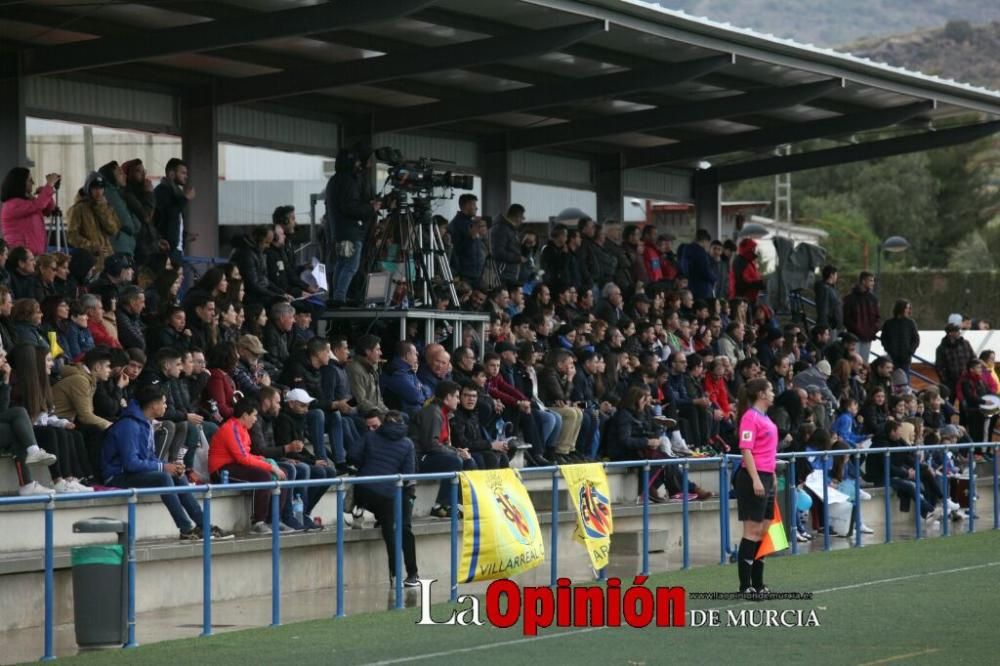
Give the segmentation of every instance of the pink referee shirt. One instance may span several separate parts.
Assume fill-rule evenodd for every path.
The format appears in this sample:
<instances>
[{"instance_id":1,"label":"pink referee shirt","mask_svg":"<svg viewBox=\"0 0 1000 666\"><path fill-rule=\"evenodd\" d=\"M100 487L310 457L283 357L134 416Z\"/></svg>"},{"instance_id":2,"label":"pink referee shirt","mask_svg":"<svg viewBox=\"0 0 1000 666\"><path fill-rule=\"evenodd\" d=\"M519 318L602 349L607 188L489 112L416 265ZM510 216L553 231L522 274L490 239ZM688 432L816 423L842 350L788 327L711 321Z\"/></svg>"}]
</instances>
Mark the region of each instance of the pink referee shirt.
<instances>
[{"instance_id":1,"label":"pink referee shirt","mask_svg":"<svg viewBox=\"0 0 1000 666\"><path fill-rule=\"evenodd\" d=\"M752 408L747 410L741 418L739 430L740 449L751 451L757 471L773 473L776 467L776 459L778 444L778 428L766 414Z\"/></svg>"}]
</instances>

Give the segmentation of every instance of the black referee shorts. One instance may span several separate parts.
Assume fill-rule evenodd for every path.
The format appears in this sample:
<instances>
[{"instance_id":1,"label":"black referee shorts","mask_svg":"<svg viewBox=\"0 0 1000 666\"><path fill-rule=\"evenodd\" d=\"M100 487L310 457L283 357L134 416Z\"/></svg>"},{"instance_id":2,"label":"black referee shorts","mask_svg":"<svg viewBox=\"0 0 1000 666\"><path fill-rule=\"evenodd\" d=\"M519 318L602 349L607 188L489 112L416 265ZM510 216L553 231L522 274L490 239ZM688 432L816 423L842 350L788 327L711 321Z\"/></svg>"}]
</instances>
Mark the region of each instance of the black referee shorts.
<instances>
[{"instance_id":1,"label":"black referee shorts","mask_svg":"<svg viewBox=\"0 0 1000 666\"><path fill-rule=\"evenodd\" d=\"M737 501L738 515L739 521L747 521L760 522L774 519L774 511L776 486L774 473L757 472L765 491L764 496L758 496L754 493L752 479L744 467L741 467L734 477L733 483Z\"/></svg>"}]
</instances>

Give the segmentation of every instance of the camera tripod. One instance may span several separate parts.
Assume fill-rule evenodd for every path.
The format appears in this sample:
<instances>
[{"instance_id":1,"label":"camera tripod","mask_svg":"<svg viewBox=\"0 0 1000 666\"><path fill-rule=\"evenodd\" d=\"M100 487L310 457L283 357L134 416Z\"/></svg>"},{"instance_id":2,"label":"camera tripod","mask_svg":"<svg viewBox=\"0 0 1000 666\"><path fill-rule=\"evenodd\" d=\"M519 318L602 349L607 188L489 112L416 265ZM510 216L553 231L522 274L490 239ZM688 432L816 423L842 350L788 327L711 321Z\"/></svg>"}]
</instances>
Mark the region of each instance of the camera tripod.
<instances>
[{"instance_id":1,"label":"camera tripod","mask_svg":"<svg viewBox=\"0 0 1000 666\"><path fill-rule=\"evenodd\" d=\"M387 247L393 238L399 238L400 260L403 270L403 279L410 299L418 307L432 307L434 302L433 289L437 280L447 286L451 305L458 308L459 304L452 271L444 242L436 225L411 201L399 200L395 209L385 218L380 237L375 244L375 250L368 264L370 272L375 272L378 263L386 254ZM410 269L412 264L412 280Z\"/></svg>"}]
</instances>

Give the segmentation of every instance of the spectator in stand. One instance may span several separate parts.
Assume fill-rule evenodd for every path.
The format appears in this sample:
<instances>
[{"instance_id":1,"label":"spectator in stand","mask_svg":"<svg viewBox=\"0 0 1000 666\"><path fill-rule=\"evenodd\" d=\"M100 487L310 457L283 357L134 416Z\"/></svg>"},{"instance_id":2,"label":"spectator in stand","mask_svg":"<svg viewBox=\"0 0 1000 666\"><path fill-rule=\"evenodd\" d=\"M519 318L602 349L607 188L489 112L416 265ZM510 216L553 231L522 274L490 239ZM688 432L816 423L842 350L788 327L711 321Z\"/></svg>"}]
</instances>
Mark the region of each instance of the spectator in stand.
<instances>
[{"instance_id":1,"label":"spectator in stand","mask_svg":"<svg viewBox=\"0 0 1000 666\"><path fill-rule=\"evenodd\" d=\"M118 303L116 322L119 341L122 347L146 350L146 338L145 327L141 318L145 305L145 296L142 290L135 286L125 287Z\"/></svg>"},{"instance_id":2,"label":"spectator in stand","mask_svg":"<svg viewBox=\"0 0 1000 666\"><path fill-rule=\"evenodd\" d=\"M878 387L869 392L866 401L861 409L860 418L865 434L874 437L880 436L885 430L886 425L889 420L888 395L884 388Z\"/></svg>"},{"instance_id":3,"label":"spectator in stand","mask_svg":"<svg viewBox=\"0 0 1000 666\"><path fill-rule=\"evenodd\" d=\"M61 176L55 173L47 174L44 185L36 190L35 182L28 168L14 167L6 175L0 187L0 223L4 238L10 247L23 246L35 255L45 254L47 247L47 235L44 218L56 209L55 198L56 189L60 185Z\"/></svg>"},{"instance_id":4,"label":"spectator in stand","mask_svg":"<svg viewBox=\"0 0 1000 666\"><path fill-rule=\"evenodd\" d=\"M571 398L573 378L576 372L574 356L568 351L563 349L557 349L550 352L546 365L538 374L537 391L546 408L556 413L561 417L562 427L559 437L555 444L555 461L559 464L564 464L582 462L582 458L576 452L583 426L583 411L572 403Z\"/></svg>"},{"instance_id":5,"label":"spectator in stand","mask_svg":"<svg viewBox=\"0 0 1000 666\"><path fill-rule=\"evenodd\" d=\"M229 419L233 414L232 410L236 396L236 389L231 375L238 362L238 356L235 345L231 343L220 343L207 352L207 367L210 373L210 377L204 391L203 398L209 404L214 403L222 419Z\"/></svg>"},{"instance_id":6,"label":"spectator in stand","mask_svg":"<svg viewBox=\"0 0 1000 666\"><path fill-rule=\"evenodd\" d=\"M217 305L218 327L218 337L220 342L231 342L236 343L241 333L240 319L242 311L242 304L226 300L221 302Z\"/></svg>"},{"instance_id":7,"label":"spectator in stand","mask_svg":"<svg viewBox=\"0 0 1000 666\"><path fill-rule=\"evenodd\" d=\"M176 307L180 305L179 292L183 284L184 277L182 272L176 268L157 273L151 287L145 290L146 301L145 312L148 319L162 319L167 309L171 307Z\"/></svg>"},{"instance_id":8,"label":"spectator in stand","mask_svg":"<svg viewBox=\"0 0 1000 666\"><path fill-rule=\"evenodd\" d=\"M187 351L191 346L192 331L187 327L187 316L184 310L178 306L167 306L163 312L161 321L147 330L147 343L144 351L154 355L160 348L169 347L179 351Z\"/></svg>"},{"instance_id":9,"label":"spectator in stand","mask_svg":"<svg viewBox=\"0 0 1000 666\"><path fill-rule=\"evenodd\" d=\"M258 338L252 335L242 335L236 342L236 347L239 359L231 374L234 383L237 390L247 397L257 397L260 389L271 385L271 378L261 365L261 360L266 351Z\"/></svg>"},{"instance_id":10,"label":"spectator in stand","mask_svg":"<svg viewBox=\"0 0 1000 666\"><path fill-rule=\"evenodd\" d=\"M602 281L602 273L601 256L603 252L597 242L598 224L593 220L586 216L579 219L577 223L577 230L580 241L580 245L577 251L582 281L579 286L582 292L592 292L594 285L603 285L607 281Z\"/></svg>"},{"instance_id":11,"label":"spectator in stand","mask_svg":"<svg viewBox=\"0 0 1000 666\"><path fill-rule=\"evenodd\" d=\"M427 345L424 351L425 364L418 369L418 377L422 383L433 391L439 382L452 380L452 372L451 355L439 344Z\"/></svg>"},{"instance_id":12,"label":"spectator in stand","mask_svg":"<svg viewBox=\"0 0 1000 666\"><path fill-rule=\"evenodd\" d=\"M894 305L892 318L886 321L882 328L881 339L883 347L892 360L895 367L905 371L908 379L910 375L910 367L913 355L919 347L920 338L916 323L911 317L912 307L908 300L900 299Z\"/></svg>"},{"instance_id":13,"label":"spectator in stand","mask_svg":"<svg viewBox=\"0 0 1000 666\"><path fill-rule=\"evenodd\" d=\"M287 235L294 232L295 224L294 219L295 215L293 206L279 206L273 213L273 240L265 252L268 280L281 292L297 298L305 294L313 294L318 290L311 285L305 283L299 276L299 272L291 246L291 240Z\"/></svg>"},{"instance_id":14,"label":"spectator in stand","mask_svg":"<svg viewBox=\"0 0 1000 666\"><path fill-rule=\"evenodd\" d=\"M957 387L956 396L959 402L961 423L974 441L990 441L991 434L986 429L987 419L980 410L984 397L991 394L983 378L983 364L977 357L967 361L966 369L960 377Z\"/></svg>"},{"instance_id":15,"label":"spectator in stand","mask_svg":"<svg viewBox=\"0 0 1000 666\"><path fill-rule=\"evenodd\" d=\"M729 276L731 269L731 264L732 252L728 250L725 244L718 240L712 240L709 250L710 256L713 262L713 269L718 277L715 287L715 292L712 297L724 300L728 298L729 292ZM732 244L728 239L725 243Z\"/></svg>"},{"instance_id":16,"label":"spectator in stand","mask_svg":"<svg viewBox=\"0 0 1000 666\"><path fill-rule=\"evenodd\" d=\"M594 314L597 318L606 322L610 326L617 328L625 317L623 296L621 288L613 282L607 282L602 289L602 299L600 303L596 308Z\"/></svg>"},{"instance_id":17,"label":"spectator in stand","mask_svg":"<svg viewBox=\"0 0 1000 666\"><path fill-rule=\"evenodd\" d=\"M199 294L188 299L186 319L187 328L191 333L189 337L191 346L206 350L213 348L218 343L218 330L216 312L216 303L208 294Z\"/></svg>"},{"instance_id":18,"label":"spectator in stand","mask_svg":"<svg viewBox=\"0 0 1000 666\"><path fill-rule=\"evenodd\" d=\"M417 376L416 372L419 366L419 355L414 344L403 339L398 345L396 358L390 364L387 372L381 375L382 391L388 404L410 416L423 406L433 395L433 390L421 383Z\"/></svg>"},{"instance_id":19,"label":"spectator in stand","mask_svg":"<svg viewBox=\"0 0 1000 666\"><path fill-rule=\"evenodd\" d=\"M202 424L203 418L194 412L190 403L190 397L181 389L182 352L166 347L158 351L152 362L138 379L138 386L157 385L162 387L167 399L167 407L164 415L160 422L166 433L164 449L160 453L161 459L183 463L193 440L189 439L189 429Z\"/></svg>"},{"instance_id":20,"label":"spectator in stand","mask_svg":"<svg viewBox=\"0 0 1000 666\"><path fill-rule=\"evenodd\" d=\"M419 473L453 472L476 469L476 464L468 450L454 447L452 442L450 420L459 403L460 386L452 381L442 381L436 386L434 399L416 413L410 422L409 433L416 445ZM453 510L461 511L460 507L451 507L450 480L444 479L440 484L435 504L430 512L432 517L449 518Z\"/></svg>"},{"instance_id":21,"label":"spectator in stand","mask_svg":"<svg viewBox=\"0 0 1000 666\"><path fill-rule=\"evenodd\" d=\"M505 406L504 419L518 425L524 440L533 446L530 451L525 451L526 460L530 466L545 466L552 464L544 456L546 444L542 435L542 426L537 416L537 411L532 408L531 400L514 386L503 374L501 369L502 363L501 356L496 353L487 353L484 358L485 370L487 379L485 388L490 397L501 402ZM511 380L515 348L510 343L502 342L496 348L510 358ZM545 411L542 420L552 415Z\"/></svg>"},{"instance_id":22,"label":"spectator in stand","mask_svg":"<svg viewBox=\"0 0 1000 666\"><path fill-rule=\"evenodd\" d=\"M573 284L568 277L568 263L570 259L570 254L566 245L567 235L567 228L563 225L559 224L554 226L550 234L549 242L542 248L539 259L543 282L551 287L556 285Z\"/></svg>"},{"instance_id":23,"label":"spectator in stand","mask_svg":"<svg viewBox=\"0 0 1000 666\"><path fill-rule=\"evenodd\" d=\"M89 455L89 469L95 470L100 469L100 446L104 432L111 426L111 422L96 415L94 411L94 399L97 383L107 381L111 373L111 351L105 347L96 347L85 354L81 365L65 365L61 372L61 379L52 387L52 398L56 416L74 422L84 438Z\"/></svg>"},{"instance_id":24,"label":"spectator in stand","mask_svg":"<svg viewBox=\"0 0 1000 666\"><path fill-rule=\"evenodd\" d=\"M871 272L863 271L859 275L858 282L852 290L843 300L843 321L845 329L858 338L858 346L857 351L867 364L869 356L871 343L876 339L880 326L879 302L873 291L875 284L875 277Z\"/></svg>"},{"instance_id":25,"label":"spectator in stand","mask_svg":"<svg viewBox=\"0 0 1000 666\"><path fill-rule=\"evenodd\" d=\"M274 229L266 225L258 225L248 234L241 236L236 240L232 260L239 268L247 293L247 301L270 304L283 300L288 301L293 297L286 293L269 278L268 268L265 253L271 246L274 239Z\"/></svg>"},{"instance_id":26,"label":"spectator in stand","mask_svg":"<svg viewBox=\"0 0 1000 666\"><path fill-rule=\"evenodd\" d=\"M137 392L136 398L130 402L123 418L110 428L102 446L102 474L105 485L128 488L188 486L183 464L160 462L155 454L152 423L161 417L166 407L166 397L158 386L146 386ZM197 541L203 539L202 526L203 517L200 506L190 493L160 495L179 531L181 541ZM212 525L211 537L215 539L227 539L233 536Z\"/></svg>"},{"instance_id":27,"label":"spectator in stand","mask_svg":"<svg viewBox=\"0 0 1000 666\"><path fill-rule=\"evenodd\" d=\"M170 251L167 243L162 240L153 223L153 219L156 206L153 182L148 178L143 162L137 158L122 163L121 167L126 179L123 198L131 214L141 223L136 237L135 256L137 263L144 264L155 254Z\"/></svg>"},{"instance_id":28,"label":"spectator in stand","mask_svg":"<svg viewBox=\"0 0 1000 666\"><path fill-rule=\"evenodd\" d=\"M518 230L525 220L525 208L519 204L512 204L504 215L495 219L489 231L489 239L492 258L500 274L501 283L505 285L526 284L534 279L532 273L533 255L524 253L522 243L518 237ZM526 234L525 241L531 241Z\"/></svg>"},{"instance_id":29,"label":"spectator in stand","mask_svg":"<svg viewBox=\"0 0 1000 666\"><path fill-rule=\"evenodd\" d=\"M943 385L947 387L951 396L955 396L959 379L963 372L967 369L969 361L977 358L969 341L962 337L960 325L949 322L945 328L945 335L936 350L935 359L935 369Z\"/></svg>"},{"instance_id":30,"label":"spectator in stand","mask_svg":"<svg viewBox=\"0 0 1000 666\"><path fill-rule=\"evenodd\" d=\"M509 466L507 443L501 440L489 441L484 435L485 430L477 415L477 404L480 398L478 386L470 379L460 388L460 401L450 424L452 443L456 449L467 450L475 461L477 469L495 469Z\"/></svg>"},{"instance_id":31,"label":"spectator in stand","mask_svg":"<svg viewBox=\"0 0 1000 666\"><path fill-rule=\"evenodd\" d=\"M656 241L656 229L654 225L646 225L641 230L637 251L642 263L641 275L646 279L641 279L638 274L636 278L646 284L655 284L665 279L659 250ZM665 240L674 238L669 235L665 234L660 237ZM629 235L625 234L627 240Z\"/></svg>"},{"instance_id":32,"label":"spectator in stand","mask_svg":"<svg viewBox=\"0 0 1000 666\"><path fill-rule=\"evenodd\" d=\"M188 166L182 159L172 158L166 162L164 177L153 191L156 208L154 218L159 236L166 242L172 263L176 266L182 265L189 200L195 199L196 191L194 187L188 185Z\"/></svg>"},{"instance_id":33,"label":"spectator in stand","mask_svg":"<svg viewBox=\"0 0 1000 666\"><path fill-rule=\"evenodd\" d=\"M416 468L414 443L407 437L407 430L402 413L391 411L385 414L385 422L375 430L366 432L363 438L358 458L361 476L384 476L414 473ZM395 576L396 566L396 533L394 503L396 485L392 482L358 485L354 496L358 505L372 512L381 528L382 536L386 546L391 582ZM414 494L411 487L404 493L402 513L402 550L406 575L403 585L407 587L419 586L414 535L410 527L414 500Z\"/></svg>"},{"instance_id":34,"label":"spectator in stand","mask_svg":"<svg viewBox=\"0 0 1000 666\"><path fill-rule=\"evenodd\" d=\"M8 350L13 349L15 343L15 339L11 315L13 307L13 299L10 289L5 285L0 285L0 344L3 350Z\"/></svg>"},{"instance_id":35,"label":"spectator in stand","mask_svg":"<svg viewBox=\"0 0 1000 666\"><path fill-rule=\"evenodd\" d=\"M697 229L695 236L695 242L684 245L684 250L681 261L682 266L689 281L689 288L695 299L708 300L714 298L717 282L719 278L715 268L715 263L708 252L711 245L711 235L706 229Z\"/></svg>"},{"instance_id":36,"label":"spectator in stand","mask_svg":"<svg viewBox=\"0 0 1000 666\"><path fill-rule=\"evenodd\" d=\"M894 367L891 359L887 356L880 356L873 361L870 367L869 380L866 389L870 392L876 387L884 389L887 396L894 395L892 377L894 371Z\"/></svg>"},{"instance_id":37,"label":"spectator in stand","mask_svg":"<svg viewBox=\"0 0 1000 666\"><path fill-rule=\"evenodd\" d=\"M294 325L295 310L289 303L281 302L271 305L269 321L264 330L263 344L268 353L265 358L280 372L289 358L294 347L294 338L292 330Z\"/></svg>"},{"instance_id":38,"label":"spectator in stand","mask_svg":"<svg viewBox=\"0 0 1000 666\"><path fill-rule=\"evenodd\" d=\"M838 269L834 266L829 264L822 267L821 278L814 284L814 294L816 301L816 325L825 327L831 331L839 331L843 329L843 305L837 287L839 276Z\"/></svg>"},{"instance_id":39,"label":"spectator in stand","mask_svg":"<svg viewBox=\"0 0 1000 666\"><path fill-rule=\"evenodd\" d=\"M69 307L69 322L65 330L65 345L64 350L69 361L78 362L84 354L96 345L89 329L89 316L86 309L81 301L73 301Z\"/></svg>"},{"instance_id":40,"label":"spectator in stand","mask_svg":"<svg viewBox=\"0 0 1000 666\"><path fill-rule=\"evenodd\" d=\"M356 402L357 410L363 413L376 410L380 415L389 411L383 400L380 385L380 375L379 366L382 356L381 344L378 338L372 335L364 335L357 342L355 348L355 357L347 364L346 371L349 380L350 390Z\"/></svg>"},{"instance_id":41,"label":"spectator in stand","mask_svg":"<svg viewBox=\"0 0 1000 666\"><path fill-rule=\"evenodd\" d=\"M50 346L46 337L41 332L40 327L42 320L42 311L37 301L31 298L15 300L11 314L11 319L14 325L14 338L16 344L30 344L41 348L48 352L50 351Z\"/></svg>"},{"instance_id":42,"label":"spectator in stand","mask_svg":"<svg viewBox=\"0 0 1000 666\"><path fill-rule=\"evenodd\" d=\"M71 247L88 251L95 256L98 270L102 268L105 259L114 253L110 240L119 232L120 224L117 215L109 205L105 195L106 182L98 172L92 172L88 176L73 205L69 208L66 218L66 233L67 243Z\"/></svg>"},{"instance_id":43,"label":"spectator in stand","mask_svg":"<svg viewBox=\"0 0 1000 666\"><path fill-rule=\"evenodd\" d=\"M459 210L448 225L448 230L452 243L452 267L456 276L462 278L472 286L478 288L485 264L486 252L482 237L485 233L485 225L480 225L481 218L477 216L478 208L478 199L473 193L461 194L458 202Z\"/></svg>"},{"instance_id":44,"label":"spectator in stand","mask_svg":"<svg viewBox=\"0 0 1000 666\"><path fill-rule=\"evenodd\" d=\"M76 449L68 449L60 456L59 447L63 444L70 444L53 436L37 441L32 426L32 421L25 407L10 407L13 383L30 383L34 387L32 404L44 404L40 411L47 411L48 401L45 397L45 392L48 388L48 375L44 360L40 369L35 366L40 351L33 347L22 346L15 349L26 354L26 368L20 368L20 375L11 381L11 367L4 352L0 351L0 441L6 442L8 450L12 453L18 482L18 494L22 496L58 492L89 492L90 488L81 484L78 479L85 476L85 458L82 445ZM55 488L50 489L32 479L29 466L47 464ZM22 404L29 391L23 386L18 386Z\"/></svg>"},{"instance_id":45,"label":"spectator in stand","mask_svg":"<svg viewBox=\"0 0 1000 666\"><path fill-rule=\"evenodd\" d=\"M277 463L251 453L251 440L249 432L257 422L259 402L252 398L243 398L232 409L232 416L227 419L212 438L209 450L209 469L213 482L220 483L222 471L228 472L230 483L249 482L266 482L275 479L285 481L287 476ZM271 534L271 528L267 521L271 494L270 490L252 491L253 505L250 534ZM280 532L294 531L292 527L279 523ZM288 500L288 491L281 491L281 505Z\"/></svg>"},{"instance_id":46,"label":"spectator in stand","mask_svg":"<svg viewBox=\"0 0 1000 666\"><path fill-rule=\"evenodd\" d=\"M739 243L737 253L733 260L732 269L732 276L734 297L747 301L751 307L756 306L760 292L765 290L766 286L759 270L756 252L757 244L752 238L743 238Z\"/></svg>"},{"instance_id":47,"label":"spectator in stand","mask_svg":"<svg viewBox=\"0 0 1000 666\"><path fill-rule=\"evenodd\" d=\"M920 508L921 518L932 523L942 515L942 509L937 507L940 491L933 479L928 483L921 469L915 448L907 446L901 435L901 424L895 421L889 421L881 434L874 439L872 447L897 449L891 453L889 462L890 484L900 498L900 509L908 512L910 501L915 501L917 496L915 480L916 474L921 473L921 497ZM884 483L885 459L883 455L872 455L867 458L864 477L867 481L879 485Z\"/></svg>"},{"instance_id":48,"label":"spectator in stand","mask_svg":"<svg viewBox=\"0 0 1000 666\"><path fill-rule=\"evenodd\" d=\"M130 256L134 255L138 236L142 227L142 218L129 208L125 199L125 187L127 180L126 174L116 161L112 161L100 167L99 172L105 182L105 197L110 208L114 211L120 226L118 232L111 238L112 252L126 254Z\"/></svg>"},{"instance_id":49,"label":"spectator in stand","mask_svg":"<svg viewBox=\"0 0 1000 666\"><path fill-rule=\"evenodd\" d=\"M40 290L40 287L36 273L36 256L25 247L14 247L9 253L6 263L6 268L9 275L10 286L14 299L36 298Z\"/></svg>"}]
</instances>

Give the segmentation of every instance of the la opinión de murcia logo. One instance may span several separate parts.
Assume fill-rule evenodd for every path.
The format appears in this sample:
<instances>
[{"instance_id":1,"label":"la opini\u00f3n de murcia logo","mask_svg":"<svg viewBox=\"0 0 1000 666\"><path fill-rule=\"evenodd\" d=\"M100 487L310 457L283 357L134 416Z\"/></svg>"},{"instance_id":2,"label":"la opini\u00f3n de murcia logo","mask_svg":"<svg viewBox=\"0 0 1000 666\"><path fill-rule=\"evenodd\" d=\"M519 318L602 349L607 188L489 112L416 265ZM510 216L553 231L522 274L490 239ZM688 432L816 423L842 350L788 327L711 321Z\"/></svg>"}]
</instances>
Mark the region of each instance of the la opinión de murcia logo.
<instances>
[{"instance_id":1,"label":"la opini\u00f3n de murcia logo","mask_svg":"<svg viewBox=\"0 0 1000 666\"><path fill-rule=\"evenodd\" d=\"M698 627L781 628L821 626L816 610L754 608L686 609L687 593L684 587L644 587L648 577L639 575L632 579L632 585L623 590L620 578L609 578L605 585L573 586L569 578L558 578L556 589L546 586L520 586L511 579L499 579L488 585L484 601L474 595L460 595L457 603L468 607L453 610L447 618L434 618L432 614L432 588L437 579L419 579L421 599L419 625L484 626L481 604L485 604L486 621L498 628L511 628L521 621L523 635L534 636L542 629L554 626L560 628L623 627Z\"/></svg>"}]
</instances>

